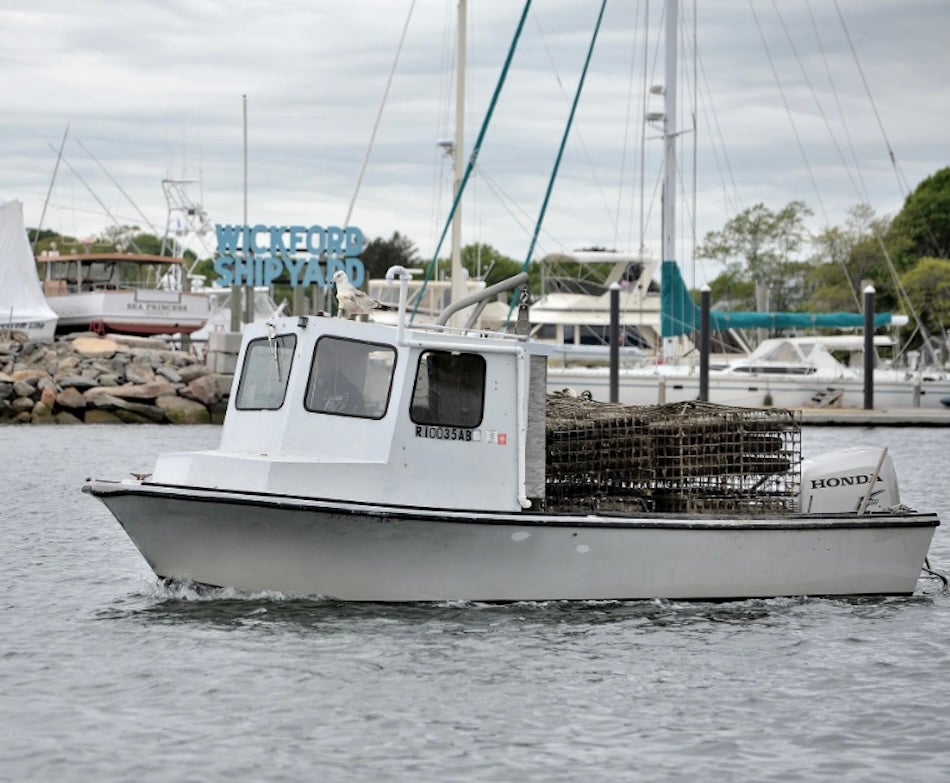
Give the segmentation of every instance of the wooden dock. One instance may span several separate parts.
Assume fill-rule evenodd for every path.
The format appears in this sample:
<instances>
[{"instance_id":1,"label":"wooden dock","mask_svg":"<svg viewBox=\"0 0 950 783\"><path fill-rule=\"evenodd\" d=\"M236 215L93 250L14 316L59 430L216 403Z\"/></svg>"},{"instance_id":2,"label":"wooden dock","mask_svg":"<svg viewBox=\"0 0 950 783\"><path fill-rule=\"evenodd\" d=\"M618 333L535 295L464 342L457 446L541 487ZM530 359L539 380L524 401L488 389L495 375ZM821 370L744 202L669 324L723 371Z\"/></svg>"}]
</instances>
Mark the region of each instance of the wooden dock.
<instances>
[{"instance_id":1,"label":"wooden dock","mask_svg":"<svg viewBox=\"0 0 950 783\"><path fill-rule=\"evenodd\" d=\"M803 408L797 409L801 414L802 426L852 426L926 427L934 426L943 427L950 427L950 409L894 408L868 410L853 408Z\"/></svg>"}]
</instances>

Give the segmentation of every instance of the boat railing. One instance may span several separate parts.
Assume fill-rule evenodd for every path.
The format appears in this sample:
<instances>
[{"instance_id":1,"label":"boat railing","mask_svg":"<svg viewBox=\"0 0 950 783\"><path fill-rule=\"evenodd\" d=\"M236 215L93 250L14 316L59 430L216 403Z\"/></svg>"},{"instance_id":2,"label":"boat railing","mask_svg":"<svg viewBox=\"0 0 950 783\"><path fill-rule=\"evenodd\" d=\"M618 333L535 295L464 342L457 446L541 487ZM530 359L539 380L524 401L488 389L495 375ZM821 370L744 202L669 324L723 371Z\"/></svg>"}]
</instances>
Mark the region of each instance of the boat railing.
<instances>
[{"instance_id":1,"label":"boat railing","mask_svg":"<svg viewBox=\"0 0 950 783\"><path fill-rule=\"evenodd\" d=\"M470 337L475 336L486 337L518 343L522 343L528 340L527 336L511 332L507 332L481 328L476 329L468 326L454 326L445 324L414 322L408 327L415 333L423 332L433 334Z\"/></svg>"},{"instance_id":2,"label":"boat railing","mask_svg":"<svg viewBox=\"0 0 950 783\"><path fill-rule=\"evenodd\" d=\"M526 273L521 273L499 283L476 292L458 301L441 312L436 323L409 323L407 318L409 273L404 267L396 265L389 268L386 274L386 280L391 283L398 279L400 284L397 326L397 344L403 345L407 344L406 331L411 328L414 333L425 332L457 336L467 336L478 335L516 342L524 342L528 337L520 334L472 328L481 311L477 305L486 303L500 292L514 288L527 283L528 277ZM448 325L448 321L453 313L476 304L476 311L463 326Z\"/></svg>"},{"instance_id":3,"label":"boat railing","mask_svg":"<svg viewBox=\"0 0 950 783\"><path fill-rule=\"evenodd\" d=\"M439 314L436 323L440 325L446 324L453 315L462 310L475 305L475 309L466 322L466 328L470 328L475 322L488 302L500 293L522 286L527 285L529 278L527 273L522 272L500 282L462 298L451 304Z\"/></svg>"}]
</instances>

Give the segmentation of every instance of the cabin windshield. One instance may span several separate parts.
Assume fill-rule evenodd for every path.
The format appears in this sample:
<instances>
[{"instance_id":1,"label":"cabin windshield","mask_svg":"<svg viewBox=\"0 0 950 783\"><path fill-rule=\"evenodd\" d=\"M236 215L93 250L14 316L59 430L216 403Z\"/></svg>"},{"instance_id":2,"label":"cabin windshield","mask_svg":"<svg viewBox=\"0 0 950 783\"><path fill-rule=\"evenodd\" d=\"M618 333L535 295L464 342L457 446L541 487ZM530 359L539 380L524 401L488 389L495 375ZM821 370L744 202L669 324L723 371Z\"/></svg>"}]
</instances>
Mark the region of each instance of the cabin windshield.
<instances>
[{"instance_id":1,"label":"cabin windshield","mask_svg":"<svg viewBox=\"0 0 950 783\"><path fill-rule=\"evenodd\" d=\"M282 407L286 394L296 342L295 335L281 335L271 339L265 338L256 339L250 342L246 351L236 399L236 408L243 410L275 410Z\"/></svg>"},{"instance_id":2,"label":"cabin windshield","mask_svg":"<svg viewBox=\"0 0 950 783\"><path fill-rule=\"evenodd\" d=\"M381 419L386 413L390 396L396 356L393 346L322 335L317 342L305 400L305 409L314 412L377 419Z\"/></svg>"},{"instance_id":3,"label":"cabin windshield","mask_svg":"<svg viewBox=\"0 0 950 783\"><path fill-rule=\"evenodd\" d=\"M74 285L81 282L86 287L90 287L106 285L118 285L119 279L115 262L80 262L67 259L61 261L49 262L47 266L47 279L54 280L63 280Z\"/></svg>"},{"instance_id":4,"label":"cabin windshield","mask_svg":"<svg viewBox=\"0 0 950 783\"><path fill-rule=\"evenodd\" d=\"M481 424L483 413L486 368L484 357L474 354L440 351L426 351L421 355L417 369L411 405L411 420L418 424L473 428Z\"/></svg>"},{"instance_id":5,"label":"cabin windshield","mask_svg":"<svg viewBox=\"0 0 950 783\"><path fill-rule=\"evenodd\" d=\"M46 262L45 280L49 282L62 281L74 292L106 289L156 287L165 282L171 281L180 270L173 264L146 264L135 262L121 262L115 259L93 260L64 257L62 259Z\"/></svg>"},{"instance_id":6,"label":"cabin windshield","mask_svg":"<svg viewBox=\"0 0 950 783\"><path fill-rule=\"evenodd\" d=\"M762 352L757 358L761 360L776 362L793 363L802 361L801 355L793 344L788 342L782 341L775 345L769 350Z\"/></svg>"}]
</instances>

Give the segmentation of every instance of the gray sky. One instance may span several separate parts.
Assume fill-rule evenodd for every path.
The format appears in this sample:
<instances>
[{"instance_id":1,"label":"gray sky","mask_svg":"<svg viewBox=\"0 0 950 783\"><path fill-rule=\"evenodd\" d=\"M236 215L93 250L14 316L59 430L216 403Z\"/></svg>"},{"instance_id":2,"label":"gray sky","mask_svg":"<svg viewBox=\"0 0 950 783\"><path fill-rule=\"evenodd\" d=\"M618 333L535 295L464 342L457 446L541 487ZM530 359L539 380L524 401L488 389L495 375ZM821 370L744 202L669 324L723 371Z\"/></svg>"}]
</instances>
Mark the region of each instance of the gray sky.
<instances>
[{"instance_id":1,"label":"gray sky","mask_svg":"<svg viewBox=\"0 0 950 783\"><path fill-rule=\"evenodd\" d=\"M409 0L329 2L294 0L126 0L40 0L30 5L0 0L0 69L5 87L5 116L0 131L0 197L21 199L29 226L40 220L61 139L69 123L65 159L56 180L43 226L76 236L96 233L113 224L98 200L123 223L145 224L113 179L161 232L167 217L162 178L194 178L189 191L217 224L243 222L243 93L248 97L248 218L250 223L341 225L352 196L410 5ZM865 200L881 215L898 212L905 195L888 155L882 124L908 188L950 163L946 138L950 122L950 5L940 0L772 0L700 0L698 11L699 84L696 233L719 229L737 210L761 202L775 210L798 198L815 210L809 228L843 224L848 209ZM645 245L658 255L660 143L650 130L641 188L640 124L645 8L649 5L648 84L663 83L663 50L657 43L664 2L609 2L581 102L549 205L537 253L595 245L634 250L640 243L641 192L645 193ZM587 0L535 0L479 159L480 174L470 186L463 210L465 244L480 240L523 261L547 185L600 4ZM450 164L435 142L453 135L455 1L418 0L352 220L370 238L401 232L431 257L450 204ZM521 11L521 3L470 0L465 155L477 135ZM681 135L678 257L687 265L692 254L693 135ZM692 0L680 0L685 21L679 126L688 130L693 95ZM881 121L876 116L844 31L849 35ZM708 263L696 272L699 283L720 271ZM647 110L662 111L661 99L654 97Z\"/></svg>"}]
</instances>

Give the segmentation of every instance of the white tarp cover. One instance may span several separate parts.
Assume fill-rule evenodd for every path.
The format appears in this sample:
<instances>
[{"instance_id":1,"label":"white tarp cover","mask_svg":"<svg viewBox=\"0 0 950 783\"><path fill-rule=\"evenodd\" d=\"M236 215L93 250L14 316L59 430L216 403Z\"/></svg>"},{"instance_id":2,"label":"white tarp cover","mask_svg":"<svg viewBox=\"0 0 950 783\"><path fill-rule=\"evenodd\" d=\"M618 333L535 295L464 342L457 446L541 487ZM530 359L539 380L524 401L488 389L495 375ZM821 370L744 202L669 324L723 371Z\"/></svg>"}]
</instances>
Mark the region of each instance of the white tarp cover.
<instances>
[{"instance_id":1,"label":"white tarp cover","mask_svg":"<svg viewBox=\"0 0 950 783\"><path fill-rule=\"evenodd\" d=\"M29 333L43 330L43 326L57 319L57 315L47 303L37 274L34 258L28 239L23 217L23 206L19 200L0 201L0 330L12 325Z\"/></svg>"}]
</instances>

